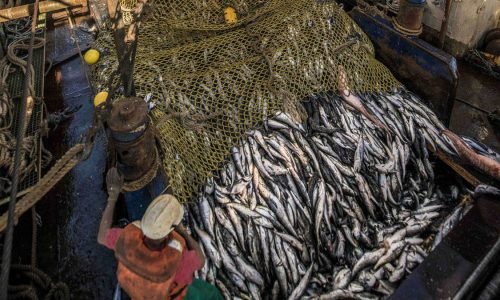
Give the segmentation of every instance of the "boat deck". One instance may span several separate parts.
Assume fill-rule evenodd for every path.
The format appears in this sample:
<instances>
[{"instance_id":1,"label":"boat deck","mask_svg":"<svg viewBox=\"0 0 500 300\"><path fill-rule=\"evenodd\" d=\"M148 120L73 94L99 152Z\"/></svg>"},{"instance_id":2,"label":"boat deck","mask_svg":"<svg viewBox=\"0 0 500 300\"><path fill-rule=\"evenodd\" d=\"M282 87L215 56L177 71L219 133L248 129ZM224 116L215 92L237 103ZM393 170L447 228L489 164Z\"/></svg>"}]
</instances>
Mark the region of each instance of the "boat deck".
<instances>
[{"instance_id":1,"label":"boat deck","mask_svg":"<svg viewBox=\"0 0 500 300\"><path fill-rule=\"evenodd\" d=\"M62 281L69 285L73 299L110 299L116 283L115 273L116 263L112 252L97 244L97 232L102 211L106 203L104 172L106 168L106 141L102 133L97 136L94 149L90 157L80 164L41 201L37 208L42 220L42 225L38 234L38 267L49 274L56 281ZM87 81L85 73L88 67L82 64L80 57L76 56L53 68L46 77L45 96L49 112L63 109L67 107L82 105L81 109L75 113L74 117L59 126L50 136L47 145L55 157L59 157L76 142L89 126L92 118L92 90ZM484 79L472 68L461 63L459 70L462 78L459 83L458 98L467 101L474 101L473 105L487 111L500 101L500 86L490 79ZM451 119L451 128L459 133L481 138L485 121L484 112L456 100ZM25 214L15 232L15 246L13 261L29 261L31 245L28 241L31 234L31 215ZM49 34L50 43L47 47L48 55L58 56L67 51L73 51L76 46L71 43L68 27L58 27ZM500 147L498 138L494 138L492 128L487 128L488 138L483 140L498 151ZM463 247L475 248L476 244L468 244ZM471 126L463 120L473 120Z\"/></svg>"}]
</instances>

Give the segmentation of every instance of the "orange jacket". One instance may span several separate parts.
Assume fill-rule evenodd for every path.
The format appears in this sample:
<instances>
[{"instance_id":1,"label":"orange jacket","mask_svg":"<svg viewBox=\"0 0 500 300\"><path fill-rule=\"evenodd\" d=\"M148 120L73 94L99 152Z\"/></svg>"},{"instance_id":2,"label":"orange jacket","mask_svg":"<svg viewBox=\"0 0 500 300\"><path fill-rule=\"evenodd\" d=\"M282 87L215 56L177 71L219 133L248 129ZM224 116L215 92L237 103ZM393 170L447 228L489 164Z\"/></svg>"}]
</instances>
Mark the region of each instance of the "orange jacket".
<instances>
[{"instance_id":1,"label":"orange jacket","mask_svg":"<svg viewBox=\"0 0 500 300\"><path fill-rule=\"evenodd\" d=\"M115 251L115 255L118 261L117 277L120 285L133 300L149 299L148 300L182 299L187 292L187 286L178 286L174 281L176 271L181 261L182 253L186 247L186 242L179 234L173 231L169 234L168 245L160 250L152 250L147 247L143 241L144 237L141 230L133 224L130 224L124 228L117 241Z\"/></svg>"}]
</instances>

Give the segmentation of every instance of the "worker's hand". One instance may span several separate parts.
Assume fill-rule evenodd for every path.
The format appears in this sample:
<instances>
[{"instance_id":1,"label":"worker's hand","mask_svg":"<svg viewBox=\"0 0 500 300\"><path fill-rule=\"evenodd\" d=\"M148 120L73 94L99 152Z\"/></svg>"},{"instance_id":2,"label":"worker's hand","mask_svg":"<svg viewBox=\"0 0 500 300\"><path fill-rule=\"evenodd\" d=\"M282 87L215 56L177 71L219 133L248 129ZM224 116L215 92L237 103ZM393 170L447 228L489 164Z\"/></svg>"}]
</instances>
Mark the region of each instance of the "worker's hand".
<instances>
[{"instance_id":1,"label":"worker's hand","mask_svg":"<svg viewBox=\"0 0 500 300\"><path fill-rule=\"evenodd\" d=\"M178 233L182 236L188 235L186 228L184 227L182 223L179 223L179 224L175 226L175 231Z\"/></svg>"},{"instance_id":2,"label":"worker's hand","mask_svg":"<svg viewBox=\"0 0 500 300\"><path fill-rule=\"evenodd\" d=\"M112 167L114 168L109 169L107 173L106 180L108 196L108 201L112 201L116 202L123 185L123 178L119 173L117 169L118 168Z\"/></svg>"},{"instance_id":3,"label":"worker's hand","mask_svg":"<svg viewBox=\"0 0 500 300\"><path fill-rule=\"evenodd\" d=\"M186 230L182 223L180 223L175 226L175 230L179 232L183 231L187 231Z\"/></svg>"}]
</instances>

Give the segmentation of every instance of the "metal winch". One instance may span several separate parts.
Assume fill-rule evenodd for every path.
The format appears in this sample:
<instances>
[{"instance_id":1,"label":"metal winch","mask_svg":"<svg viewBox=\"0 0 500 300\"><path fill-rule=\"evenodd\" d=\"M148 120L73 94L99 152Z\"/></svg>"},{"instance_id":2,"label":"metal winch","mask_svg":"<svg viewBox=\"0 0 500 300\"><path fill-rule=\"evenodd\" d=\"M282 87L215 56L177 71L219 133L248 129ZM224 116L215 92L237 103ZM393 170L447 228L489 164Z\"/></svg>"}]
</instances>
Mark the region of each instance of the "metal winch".
<instances>
[{"instance_id":1,"label":"metal winch","mask_svg":"<svg viewBox=\"0 0 500 300\"><path fill-rule=\"evenodd\" d=\"M124 178L124 191L135 191L140 189L147 185L156 175L159 164L159 157L155 142L153 130L148 113L147 103L142 99L138 97L121 98L113 103L109 117L108 124L110 131L111 142L117 156L117 167Z\"/></svg>"}]
</instances>

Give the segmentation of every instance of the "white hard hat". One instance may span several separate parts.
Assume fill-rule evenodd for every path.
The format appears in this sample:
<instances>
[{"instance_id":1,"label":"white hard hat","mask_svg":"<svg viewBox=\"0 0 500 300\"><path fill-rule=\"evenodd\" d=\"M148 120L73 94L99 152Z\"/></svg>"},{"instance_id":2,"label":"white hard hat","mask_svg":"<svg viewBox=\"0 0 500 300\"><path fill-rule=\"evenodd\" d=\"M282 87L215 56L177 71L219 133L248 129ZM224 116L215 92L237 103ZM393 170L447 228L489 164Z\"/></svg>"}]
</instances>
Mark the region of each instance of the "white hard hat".
<instances>
[{"instance_id":1,"label":"white hard hat","mask_svg":"<svg viewBox=\"0 0 500 300\"><path fill-rule=\"evenodd\" d=\"M151 239L161 239L167 236L174 228L177 225L181 222L184 214L184 210L182 206L173 195L164 194L157 197L148 207L141 221L140 227L145 236Z\"/></svg>"}]
</instances>

